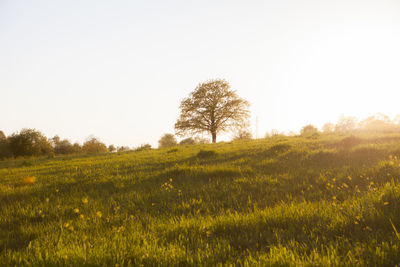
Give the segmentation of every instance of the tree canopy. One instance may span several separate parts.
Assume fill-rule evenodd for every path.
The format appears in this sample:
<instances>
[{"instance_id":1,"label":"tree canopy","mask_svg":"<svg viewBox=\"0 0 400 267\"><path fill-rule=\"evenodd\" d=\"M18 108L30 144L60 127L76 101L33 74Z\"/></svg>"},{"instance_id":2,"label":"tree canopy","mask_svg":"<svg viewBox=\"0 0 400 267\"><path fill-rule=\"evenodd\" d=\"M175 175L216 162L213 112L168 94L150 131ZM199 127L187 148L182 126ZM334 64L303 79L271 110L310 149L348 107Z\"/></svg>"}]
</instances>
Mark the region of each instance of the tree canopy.
<instances>
[{"instance_id":1,"label":"tree canopy","mask_svg":"<svg viewBox=\"0 0 400 267\"><path fill-rule=\"evenodd\" d=\"M172 147L177 145L177 141L174 135L172 134L167 133L162 136L158 142L158 147L161 148L165 148Z\"/></svg>"},{"instance_id":2,"label":"tree canopy","mask_svg":"<svg viewBox=\"0 0 400 267\"><path fill-rule=\"evenodd\" d=\"M10 149L14 157L23 156L38 156L47 154L53 150L52 146L46 137L40 132L34 129L22 129L19 133L15 133L11 135L8 139Z\"/></svg>"},{"instance_id":3,"label":"tree canopy","mask_svg":"<svg viewBox=\"0 0 400 267\"><path fill-rule=\"evenodd\" d=\"M191 94L187 98L183 99L180 106L181 112L180 116L175 125L175 130L178 136L184 136L187 134L197 134L207 132L211 134L212 142L216 143L217 134L241 127L246 124L249 116L249 110L248 112L249 103L238 96L235 91L231 91L229 83L225 80L212 80L199 84Z\"/></svg>"},{"instance_id":4,"label":"tree canopy","mask_svg":"<svg viewBox=\"0 0 400 267\"><path fill-rule=\"evenodd\" d=\"M98 153L103 153L108 151L107 146L95 137L90 137L83 145L82 147L82 151L85 153L91 154Z\"/></svg>"}]
</instances>

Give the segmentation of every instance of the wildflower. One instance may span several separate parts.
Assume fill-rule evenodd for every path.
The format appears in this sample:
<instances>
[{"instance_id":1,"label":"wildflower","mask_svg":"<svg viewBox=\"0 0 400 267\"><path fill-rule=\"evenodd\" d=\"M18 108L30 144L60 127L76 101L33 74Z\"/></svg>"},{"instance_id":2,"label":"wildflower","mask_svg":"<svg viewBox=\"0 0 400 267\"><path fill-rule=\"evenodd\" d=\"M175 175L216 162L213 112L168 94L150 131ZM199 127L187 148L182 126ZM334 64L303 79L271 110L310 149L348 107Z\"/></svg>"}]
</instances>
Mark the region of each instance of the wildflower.
<instances>
[{"instance_id":1,"label":"wildflower","mask_svg":"<svg viewBox=\"0 0 400 267\"><path fill-rule=\"evenodd\" d=\"M67 228L71 225L68 223L64 223L64 227Z\"/></svg>"},{"instance_id":2,"label":"wildflower","mask_svg":"<svg viewBox=\"0 0 400 267\"><path fill-rule=\"evenodd\" d=\"M49 202L49 198L47 198L44 200L48 203Z\"/></svg>"},{"instance_id":3,"label":"wildflower","mask_svg":"<svg viewBox=\"0 0 400 267\"><path fill-rule=\"evenodd\" d=\"M72 225L68 228L70 231L74 231L74 227Z\"/></svg>"},{"instance_id":4,"label":"wildflower","mask_svg":"<svg viewBox=\"0 0 400 267\"><path fill-rule=\"evenodd\" d=\"M333 178L332 181L335 182L336 180L336 178Z\"/></svg>"},{"instance_id":5,"label":"wildflower","mask_svg":"<svg viewBox=\"0 0 400 267\"><path fill-rule=\"evenodd\" d=\"M99 210L98 212L97 210L96 215L101 218L102 216L102 214Z\"/></svg>"},{"instance_id":6,"label":"wildflower","mask_svg":"<svg viewBox=\"0 0 400 267\"><path fill-rule=\"evenodd\" d=\"M57 194L59 191L59 189L56 189Z\"/></svg>"},{"instance_id":7,"label":"wildflower","mask_svg":"<svg viewBox=\"0 0 400 267\"><path fill-rule=\"evenodd\" d=\"M84 197L86 198L82 198L82 202L83 204L87 204L88 202L88 198Z\"/></svg>"},{"instance_id":8,"label":"wildflower","mask_svg":"<svg viewBox=\"0 0 400 267\"><path fill-rule=\"evenodd\" d=\"M348 185L345 183L343 183L342 186L346 188L348 188Z\"/></svg>"},{"instance_id":9,"label":"wildflower","mask_svg":"<svg viewBox=\"0 0 400 267\"><path fill-rule=\"evenodd\" d=\"M155 206L155 203L151 203L152 206Z\"/></svg>"},{"instance_id":10,"label":"wildflower","mask_svg":"<svg viewBox=\"0 0 400 267\"><path fill-rule=\"evenodd\" d=\"M33 176L31 176L24 179L24 181L25 184L30 184L30 185L34 184L35 180L35 177Z\"/></svg>"},{"instance_id":11,"label":"wildflower","mask_svg":"<svg viewBox=\"0 0 400 267\"><path fill-rule=\"evenodd\" d=\"M78 216L82 219L84 219L84 215L82 214L81 214Z\"/></svg>"},{"instance_id":12,"label":"wildflower","mask_svg":"<svg viewBox=\"0 0 400 267\"><path fill-rule=\"evenodd\" d=\"M336 196L333 196L332 199L335 200L336 200Z\"/></svg>"},{"instance_id":13,"label":"wildflower","mask_svg":"<svg viewBox=\"0 0 400 267\"><path fill-rule=\"evenodd\" d=\"M72 211L75 211L73 212L78 214L79 213L79 209L77 208L76 208Z\"/></svg>"},{"instance_id":14,"label":"wildflower","mask_svg":"<svg viewBox=\"0 0 400 267\"><path fill-rule=\"evenodd\" d=\"M360 220L360 216L357 215L355 218L358 220Z\"/></svg>"},{"instance_id":15,"label":"wildflower","mask_svg":"<svg viewBox=\"0 0 400 267\"><path fill-rule=\"evenodd\" d=\"M351 176L346 177L350 180L352 180Z\"/></svg>"},{"instance_id":16,"label":"wildflower","mask_svg":"<svg viewBox=\"0 0 400 267\"><path fill-rule=\"evenodd\" d=\"M389 204L389 202L385 202L382 204L387 205Z\"/></svg>"},{"instance_id":17,"label":"wildflower","mask_svg":"<svg viewBox=\"0 0 400 267\"><path fill-rule=\"evenodd\" d=\"M174 179L170 178L169 181L172 182L173 180Z\"/></svg>"},{"instance_id":18,"label":"wildflower","mask_svg":"<svg viewBox=\"0 0 400 267\"><path fill-rule=\"evenodd\" d=\"M358 221L354 221L354 222L357 226L359 224Z\"/></svg>"}]
</instances>

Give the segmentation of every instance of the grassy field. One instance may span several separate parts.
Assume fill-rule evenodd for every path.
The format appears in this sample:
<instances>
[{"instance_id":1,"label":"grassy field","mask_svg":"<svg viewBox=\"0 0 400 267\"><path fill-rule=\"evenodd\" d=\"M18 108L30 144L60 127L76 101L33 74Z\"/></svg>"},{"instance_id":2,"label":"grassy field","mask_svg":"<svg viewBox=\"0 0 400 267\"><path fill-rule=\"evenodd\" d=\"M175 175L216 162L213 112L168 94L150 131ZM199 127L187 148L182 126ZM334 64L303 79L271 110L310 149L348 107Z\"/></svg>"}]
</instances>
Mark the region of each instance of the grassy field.
<instances>
[{"instance_id":1,"label":"grassy field","mask_svg":"<svg viewBox=\"0 0 400 267\"><path fill-rule=\"evenodd\" d=\"M392 266L400 263L400 135L387 134L363 136L324 136L313 138L291 137L277 137L269 139L172 148L171 149L84 156L17 160L0 162L0 263L6 265L57 265L152 266L191 265L296 266L300 265L341 266L367 265Z\"/></svg>"}]
</instances>

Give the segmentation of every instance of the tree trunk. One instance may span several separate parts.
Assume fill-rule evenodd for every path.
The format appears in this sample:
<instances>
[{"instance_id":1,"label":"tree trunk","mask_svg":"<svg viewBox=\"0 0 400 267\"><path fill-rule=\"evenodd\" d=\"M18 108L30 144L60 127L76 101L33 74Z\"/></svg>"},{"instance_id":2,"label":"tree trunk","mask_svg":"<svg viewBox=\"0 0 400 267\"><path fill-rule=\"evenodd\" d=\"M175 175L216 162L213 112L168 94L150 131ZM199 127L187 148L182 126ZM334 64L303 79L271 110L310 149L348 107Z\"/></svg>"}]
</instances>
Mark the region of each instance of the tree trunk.
<instances>
[{"instance_id":1,"label":"tree trunk","mask_svg":"<svg viewBox=\"0 0 400 267\"><path fill-rule=\"evenodd\" d=\"M216 132L212 132L212 143L216 143Z\"/></svg>"}]
</instances>

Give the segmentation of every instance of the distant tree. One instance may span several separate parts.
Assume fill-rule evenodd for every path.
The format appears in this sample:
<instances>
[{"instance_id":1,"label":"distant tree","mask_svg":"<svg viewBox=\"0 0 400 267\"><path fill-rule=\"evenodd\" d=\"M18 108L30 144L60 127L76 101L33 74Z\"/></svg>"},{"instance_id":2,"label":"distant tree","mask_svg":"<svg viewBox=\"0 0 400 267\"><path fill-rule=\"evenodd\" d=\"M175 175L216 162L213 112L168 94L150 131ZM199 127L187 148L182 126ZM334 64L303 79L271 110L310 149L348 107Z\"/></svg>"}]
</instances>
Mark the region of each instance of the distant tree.
<instances>
[{"instance_id":1,"label":"distant tree","mask_svg":"<svg viewBox=\"0 0 400 267\"><path fill-rule=\"evenodd\" d=\"M276 129L272 129L269 133L268 131L265 135L265 138L268 138L278 136L283 134L281 133Z\"/></svg>"},{"instance_id":2,"label":"distant tree","mask_svg":"<svg viewBox=\"0 0 400 267\"><path fill-rule=\"evenodd\" d=\"M54 137L49 140L52 146L55 147L61 140L59 136L57 135L54 136Z\"/></svg>"},{"instance_id":3,"label":"distant tree","mask_svg":"<svg viewBox=\"0 0 400 267\"><path fill-rule=\"evenodd\" d=\"M179 142L179 145L195 145L196 143L195 139L194 139L190 137L185 139L184 139Z\"/></svg>"},{"instance_id":4,"label":"distant tree","mask_svg":"<svg viewBox=\"0 0 400 267\"><path fill-rule=\"evenodd\" d=\"M117 150L116 149L114 145L112 144L108 146L108 148L109 152L113 152Z\"/></svg>"},{"instance_id":5,"label":"distant tree","mask_svg":"<svg viewBox=\"0 0 400 267\"><path fill-rule=\"evenodd\" d=\"M117 148L117 152L121 152L128 151L131 149L127 146L118 146Z\"/></svg>"},{"instance_id":6,"label":"distant tree","mask_svg":"<svg viewBox=\"0 0 400 267\"><path fill-rule=\"evenodd\" d=\"M66 139L62 140L61 140L59 136L56 135L50 140L55 154L61 154L65 155L67 154L71 154L75 153L74 147L73 146L70 141Z\"/></svg>"},{"instance_id":7,"label":"distant tree","mask_svg":"<svg viewBox=\"0 0 400 267\"><path fill-rule=\"evenodd\" d=\"M82 148L80 144L78 143L74 143L73 146L73 153L76 154L80 153L82 152Z\"/></svg>"},{"instance_id":8,"label":"distant tree","mask_svg":"<svg viewBox=\"0 0 400 267\"><path fill-rule=\"evenodd\" d=\"M82 151L85 153L93 154L98 153L104 153L108 151L106 145L96 138L95 137L91 137L83 144L82 149Z\"/></svg>"},{"instance_id":9,"label":"distant tree","mask_svg":"<svg viewBox=\"0 0 400 267\"><path fill-rule=\"evenodd\" d=\"M175 131L179 136L183 136L187 134L197 134L207 132L211 134L212 142L215 143L217 138L217 133L225 132L247 124L247 120L249 116L248 106L248 102L238 97L235 91L230 90L230 84L225 80L211 80L197 86L190 96L182 101L180 106L181 112L180 117L175 125Z\"/></svg>"},{"instance_id":10,"label":"distant tree","mask_svg":"<svg viewBox=\"0 0 400 267\"><path fill-rule=\"evenodd\" d=\"M381 113L378 113L374 115L367 118L360 122L360 127L362 131L373 132L386 132L395 131L397 127L396 126L396 125L392 123L389 117Z\"/></svg>"},{"instance_id":11,"label":"distant tree","mask_svg":"<svg viewBox=\"0 0 400 267\"><path fill-rule=\"evenodd\" d=\"M38 156L48 154L53 151L53 149L50 143L46 137L40 132L34 129L22 129L19 133L15 133L11 135L8 139L9 145L11 152L14 157L21 156Z\"/></svg>"},{"instance_id":12,"label":"distant tree","mask_svg":"<svg viewBox=\"0 0 400 267\"><path fill-rule=\"evenodd\" d=\"M196 144L210 144L210 139L199 136L197 136L193 139L195 140Z\"/></svg>"},{"instance_id":13,"label":"distant tree","mask_svg":"<svg viewBox=\"0 0 400 267\"><path fill-rule=\"evenodd\" d=\"M357 125L357 120L355 117L351 116L346 117L342 115L339 119L339 120L335 127L335 131L338 132L345 133L350 132L356 129Z\"/></svg>"},{"instance_id":14,"label":"distant tree","mask_svg":"<svg viewBox=\"0 0 400 267\"><path fill-rule=\"evenodd\" d=\"M0 141L4 140L8 139L7 138L3 131L0 130Z\"/></svg>"},{"instance_id":15,"label":"distant tree","mask_svg":"<svg viewBox=\"0 0 400 267\"><path fill-rule=\"evenodd\" d=\"M327 124L326 122L322 128L323 133L328 134L333 133L333 132L335 128L334 124L333 124L329 122Z\"/></svg>"},{"instance_id":16,"label":"distant tree","mask_svg":"<svg viewBox=\"0 0 400 267\"><path fill-rule=\"evenodd\" d=\"M158 147L161 148L165 148L172 147L177 145L177 141L174 135L173 134L169 134L167 133L162 136L158 142Z\"/></svg>"},{"instance_id":17,"label":"distant tree","mask_svg":"<svg viewBox=\"0 0 400 267\"><path fill-rule=\"evenodd\" d=\"M301 129L300 134L303 136L310 136L317 135L319 133L318 129L314 126L310 124L305 126Z\"/></svg>"},{"instance_id":18,"label":"distant tree","mask_svg":"<svg viewBox=\"0 0 400 267\"><path fill-rule=\"evenodd\" d=\"M252 139L252 134L249 130L244 128L244 129L242 128L238 130L235 134L233 138L233 140L248 140Z\"/></svg>"},{"instance_id":19,"label":"distant tree","mask_svg":"<svg viewBox=\"0 0 400 267\"><path fill-rule=\"evenodd\" d=\"M147 150L151 150L152 148L150 144L143 144L138 147L133 150L135 151L140 151Z\"/></svg>"},{"instance_id":20,"label":"distant tree","mask_svg":"<svg viewBox=\"0 0 400 267\"><path fill-rule=\"evenodd\" d=\"M394 118L392 122L392 123L396 125L400 125L400 114L397 114Z\"/></svg>"},{"instance_id":21,"label":"distant tree","mask_svg":"<svg viewBox=\"0 0 400 267\"><path fill-rule=\"evenodd\" d=\"M12 155L10 150L8 141L6 136L3 131L0 131L0 159L3 159L11 157Z\"/></svg>"}]
</instances>

